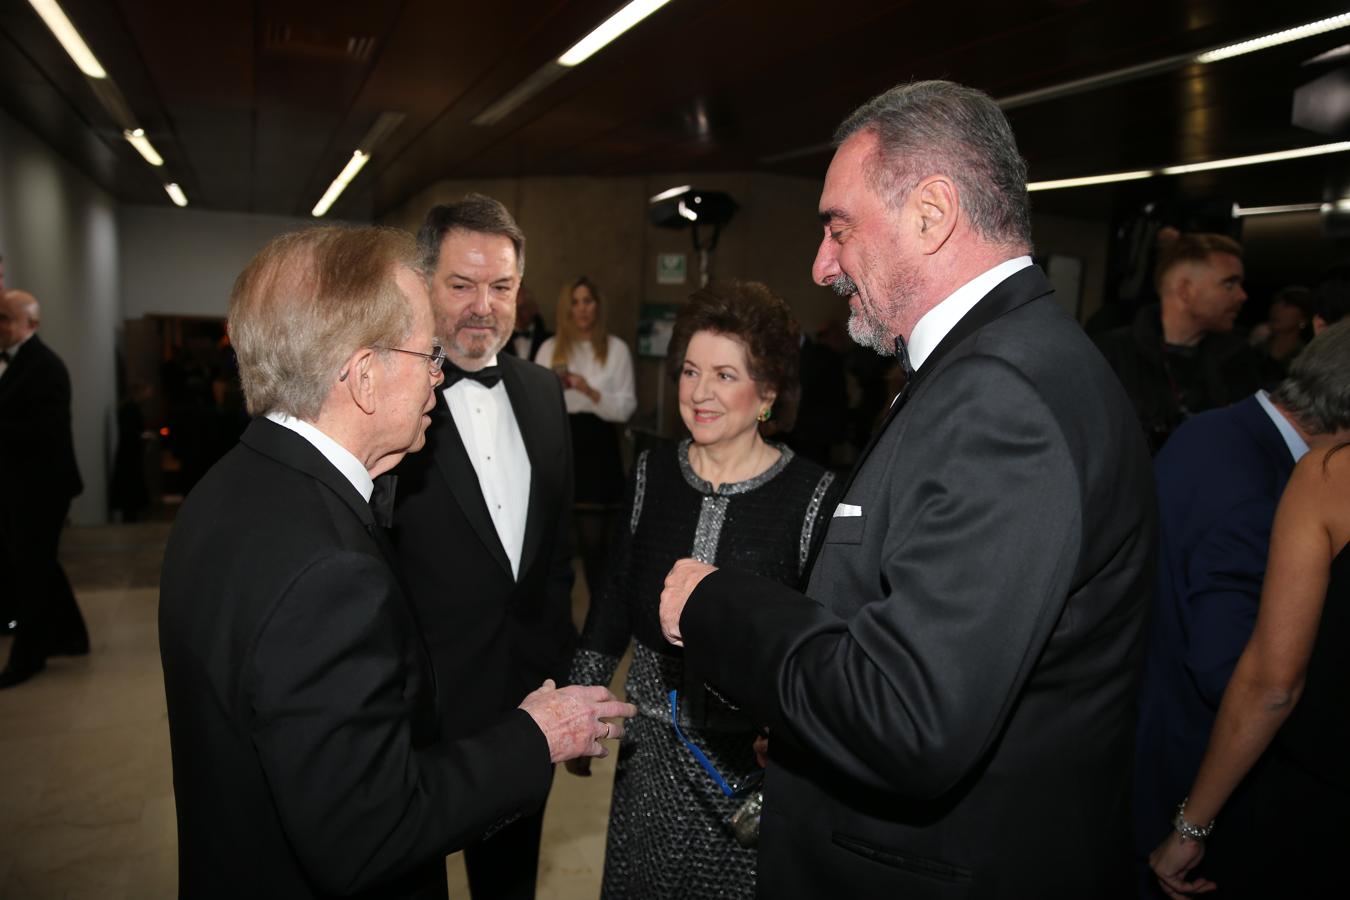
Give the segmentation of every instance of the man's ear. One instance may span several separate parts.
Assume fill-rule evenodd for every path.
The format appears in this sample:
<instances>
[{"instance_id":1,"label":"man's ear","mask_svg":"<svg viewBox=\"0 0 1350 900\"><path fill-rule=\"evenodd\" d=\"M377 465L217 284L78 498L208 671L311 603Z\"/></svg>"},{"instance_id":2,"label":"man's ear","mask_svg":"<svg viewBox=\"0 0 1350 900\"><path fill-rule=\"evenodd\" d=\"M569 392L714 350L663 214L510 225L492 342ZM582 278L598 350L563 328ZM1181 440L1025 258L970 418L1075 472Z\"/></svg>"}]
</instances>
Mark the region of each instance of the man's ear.
<instances>
[{"instance_id":1,"label":"man's ear","mask_svg":"<svg viewBox=\"0 0 1350 900\"><path fill-rule=\"evenodd\" d=\"M921 252L931 254L940 250L954 231L960 211L959 196L952 178L944 175L935 175L922 180L910 197L919 223L918 241Z\"/></svg>"},{"instance_id":2,"label":"man's ear","mask_svg":"<svg viewBox=\"0 0 1350 900\"><path fill-rule=\"evenodd\" d=\"M374 413L377 381L380 368L374 364L376 357L375 351L370 348L361 348L348 359L340 374L339 380L343 383L354 403L368 415Z\"/></svg>"}]
</instances>

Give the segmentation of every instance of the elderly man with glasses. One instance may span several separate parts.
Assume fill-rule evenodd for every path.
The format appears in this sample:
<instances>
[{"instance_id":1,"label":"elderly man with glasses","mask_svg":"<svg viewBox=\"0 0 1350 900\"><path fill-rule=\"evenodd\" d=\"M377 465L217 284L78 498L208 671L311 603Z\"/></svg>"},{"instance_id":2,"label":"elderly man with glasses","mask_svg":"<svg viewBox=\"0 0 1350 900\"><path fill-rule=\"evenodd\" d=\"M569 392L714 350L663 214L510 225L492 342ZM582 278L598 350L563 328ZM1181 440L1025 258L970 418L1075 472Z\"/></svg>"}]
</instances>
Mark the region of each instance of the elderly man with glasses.
<instances>
[{"instance_id":1,"label":"elderly man with glasses","mask_svg":"<svg viewBox=\"0 0 1350 900\"><path fill-rule=\"evenodd\" d=\"M491 727L470 736L444 737L435 716L436 694L458 689L436 681L413 610L398 583L375 484L408 453L421 448L442 366L426 284L412 236L394 230L322 228L278 238L241 273L231 297L229 327L250 412L257 416L236 447L207 474L184 503L166 552L161 590L160 633L172 746L183 897L310 897L363 892L382 897L445 897L444 854L542 806L556 761L607 752L600 741L622 735L622 722L600 720L634 713L602 688L540 686Z\"/></svg>"}]
</instances>

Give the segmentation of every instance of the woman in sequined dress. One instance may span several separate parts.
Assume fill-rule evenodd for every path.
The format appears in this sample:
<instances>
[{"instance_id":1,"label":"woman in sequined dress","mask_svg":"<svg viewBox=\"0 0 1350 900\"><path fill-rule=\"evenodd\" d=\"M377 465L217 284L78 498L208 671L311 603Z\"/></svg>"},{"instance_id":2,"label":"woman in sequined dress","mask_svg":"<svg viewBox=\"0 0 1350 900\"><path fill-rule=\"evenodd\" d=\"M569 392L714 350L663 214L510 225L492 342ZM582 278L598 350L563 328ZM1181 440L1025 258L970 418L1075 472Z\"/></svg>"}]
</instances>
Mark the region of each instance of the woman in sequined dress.
<instances>
[{"instance_id":1,"label":"woman in sequined dress","mask_svg":"<svg viewBox=\"0 0 1350 900\"><path fill-rule=\"evenodd\" d=\"M756 724L683 670L682 651L663 640L657 614L663 578L677 559L691 556L715 565L742 568L796 585L807 562L812 538L833 506L833 474L762 436L771 426L790 427L798 393L798 330L785 303L761 284L732 282L701 289L679 310L666 367L678 386L680 414L691 436L676 444L640 453L629 481L609 577L592 603L572 668L573 683L607 685L631 640L635 651L626 686L629 700L639 706L620 747L609 826L602 896L608 898L753 897L755 886L755 851L736 842L727 822L744 800L727 796L679 738L672 724L670 693L677 690L680 728L728 784L737 785L756 772ZM589 774L588 765L568 765L573 774Z\"/></svg>"}]
</instances>

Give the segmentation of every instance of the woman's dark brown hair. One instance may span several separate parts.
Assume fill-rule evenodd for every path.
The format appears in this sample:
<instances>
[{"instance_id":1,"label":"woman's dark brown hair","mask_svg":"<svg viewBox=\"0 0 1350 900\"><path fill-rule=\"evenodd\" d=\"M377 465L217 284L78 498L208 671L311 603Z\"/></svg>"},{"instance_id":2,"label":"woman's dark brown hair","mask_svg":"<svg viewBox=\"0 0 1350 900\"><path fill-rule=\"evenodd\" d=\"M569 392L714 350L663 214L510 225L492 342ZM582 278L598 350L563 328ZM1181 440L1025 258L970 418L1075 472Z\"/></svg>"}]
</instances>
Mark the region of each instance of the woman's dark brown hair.
<instances>
[{"instance_id":1,"label":"woman's dark brown hair","mask_svg":"<svg viewBox=\"0 0 1350 900\"><path fill-rule=\"evenodd\" d=\"M800 395L799 374L800 330L787 304L761 282L729 280L710 284L692 294L678 311L666 360L667 374L677 382L683 369L689 342L696 333L704 331L733 338L745 346L750 376L762 392L776 392L771 420L780 432L790 429L795 419Z\"/></svg>"}]
</instances>

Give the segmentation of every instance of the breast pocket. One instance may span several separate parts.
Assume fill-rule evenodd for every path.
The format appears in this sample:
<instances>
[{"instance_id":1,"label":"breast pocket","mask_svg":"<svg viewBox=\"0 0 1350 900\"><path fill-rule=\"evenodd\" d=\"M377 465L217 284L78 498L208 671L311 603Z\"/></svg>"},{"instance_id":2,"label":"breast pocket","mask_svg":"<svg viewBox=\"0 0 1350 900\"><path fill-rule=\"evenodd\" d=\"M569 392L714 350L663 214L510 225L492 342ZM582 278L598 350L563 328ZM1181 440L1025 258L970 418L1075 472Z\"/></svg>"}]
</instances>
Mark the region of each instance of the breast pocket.
<instances>
[{"instance_id":1,"label":"breast pocket","mask_svg":"<svg viewBox=\"0 0 1350 900\"><path fill-rule=\"evenodd\" d=\"M866 514L842 517L838 516L831 518L824 541L828 544L861 544L865 528Z\"/></svg>"}]
</instances>

